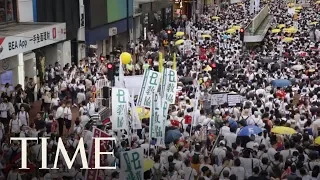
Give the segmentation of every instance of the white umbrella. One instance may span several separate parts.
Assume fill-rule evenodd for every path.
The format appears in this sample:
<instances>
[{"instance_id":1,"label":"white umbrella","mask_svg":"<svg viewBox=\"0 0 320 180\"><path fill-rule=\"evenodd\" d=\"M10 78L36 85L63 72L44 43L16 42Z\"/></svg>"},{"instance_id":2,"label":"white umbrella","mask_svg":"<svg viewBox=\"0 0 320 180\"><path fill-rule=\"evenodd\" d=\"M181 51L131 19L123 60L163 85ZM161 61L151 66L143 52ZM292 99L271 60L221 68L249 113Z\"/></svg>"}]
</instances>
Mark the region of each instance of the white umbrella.
<instances>
[{"instance_id":1,"label":"white umbrella","mask_svg":"<svg viewBox=\"0 0 320 180\"><path fill-rule=\"evenodd\" d=\"M293 65L291 69L299 71L300 70L302 70L306 68L302 65L294 65L294 67Z\"/></svg>"}]
</instances>

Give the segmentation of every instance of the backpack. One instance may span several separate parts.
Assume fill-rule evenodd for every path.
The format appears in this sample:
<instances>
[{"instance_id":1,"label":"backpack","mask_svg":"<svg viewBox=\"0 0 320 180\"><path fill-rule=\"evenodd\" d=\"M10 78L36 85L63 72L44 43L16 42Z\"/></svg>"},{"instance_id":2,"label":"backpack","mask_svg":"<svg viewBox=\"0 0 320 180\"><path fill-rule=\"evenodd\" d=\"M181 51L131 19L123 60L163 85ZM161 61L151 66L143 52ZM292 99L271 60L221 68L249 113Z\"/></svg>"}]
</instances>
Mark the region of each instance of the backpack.
<instances>
[{"instance_id":1,"label":"backpack","mask_svg":"<svg viewBox=\"0 0 320 180\"><path fill-rule=\"evenodd\" d=\"M282 172L279 166L280 164L281 163L275 164L272 162L271 161L272 165L272 173L274 177L281 177L282 173Z\"/></svg>"},{"instance_id":2,"label":"backpack","mask_svg":"<svg viewBox=\"0 0 320 180\"><path fill-rule=\"evenodd\" d=\"M161 180L162 178L161 164L160 163L159 168L157 168L153 167L153 171L154 171L153 175L152 180Z\"/></svg>"},{"instance_id":3,"label":"backpack","mask_svg":"<svg viewBox=\"0 0 320 180\"><path fill-rule=\"evenodd\" d=\"M19 149L18 147L15 151L11 146L11 152L10 159L10 163L18 154Z\"/></svg>"},{"instance_id":4,"label":"backpack","mask_svg":"<svg viewBox=\"0 0 320 180\"><path fill-rule=\"evenodd\" d=\"M263 169L260 165L260 168L261 170L259 174L261 175L262 174L267 174L268 175L269 174L268 171L267 171L270 165L269 163L265 169Z\"/></svg>"}]
</instances>

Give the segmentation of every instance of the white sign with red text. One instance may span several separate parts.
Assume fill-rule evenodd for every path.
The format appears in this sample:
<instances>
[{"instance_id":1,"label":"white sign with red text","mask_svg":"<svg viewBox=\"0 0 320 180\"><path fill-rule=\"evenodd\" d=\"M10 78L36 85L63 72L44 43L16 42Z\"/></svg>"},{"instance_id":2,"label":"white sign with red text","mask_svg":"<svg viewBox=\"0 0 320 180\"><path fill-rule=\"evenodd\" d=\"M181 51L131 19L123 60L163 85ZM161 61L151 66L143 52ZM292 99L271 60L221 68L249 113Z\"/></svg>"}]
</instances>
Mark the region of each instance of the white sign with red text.
<instances>
[{"instance_id":1,"label":"white sign with red text","mask_svg":"<svg viewBox=\"0 0 320 180\"><path fill-rule=\"evenodd\" d=\"M66 38L66 24L64 23L57 23L33 30L10 36L4 37L0 37L0 59L4 59L13 56L29 51L36 49L65 40Z\"/></svg>"}]
</instances>

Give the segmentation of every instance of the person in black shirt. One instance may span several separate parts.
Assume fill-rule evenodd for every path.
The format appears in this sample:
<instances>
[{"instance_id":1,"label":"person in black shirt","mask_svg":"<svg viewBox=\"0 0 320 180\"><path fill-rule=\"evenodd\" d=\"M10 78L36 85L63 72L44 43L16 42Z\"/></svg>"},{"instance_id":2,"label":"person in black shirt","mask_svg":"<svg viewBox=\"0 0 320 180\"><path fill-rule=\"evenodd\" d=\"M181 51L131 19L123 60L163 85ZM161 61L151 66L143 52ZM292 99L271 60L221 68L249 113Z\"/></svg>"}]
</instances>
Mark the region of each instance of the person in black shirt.
<instances>
[{"instance_id":1,"label":"person in black shirt","mask_svg":"<svg viewBox=\"0 0 320 180\"><path fill-rule=\"evenodd\" d=\"M34 121L35 127L37 131L41 130L45 130L46 124L45 119L44 121L40 113L37 113L37 119Z\"/></svg>"}]
</instances>

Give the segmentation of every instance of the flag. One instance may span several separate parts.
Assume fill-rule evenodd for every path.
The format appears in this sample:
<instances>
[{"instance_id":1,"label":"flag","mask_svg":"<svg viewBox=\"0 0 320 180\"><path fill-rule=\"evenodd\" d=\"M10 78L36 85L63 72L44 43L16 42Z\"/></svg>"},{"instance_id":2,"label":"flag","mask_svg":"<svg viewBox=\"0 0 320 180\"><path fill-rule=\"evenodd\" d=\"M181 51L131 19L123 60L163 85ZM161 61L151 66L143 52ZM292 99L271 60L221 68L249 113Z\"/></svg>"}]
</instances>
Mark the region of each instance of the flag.
<instances>
[{"instance_id":1,"label":"flag","mask_svg":"<svg viewBox=\"0 0 320 180\"><path fill-rule=\"evenodd\" d=\"M159 71L160 73L163 72L163 56L161 52L159 52Z\"/></svg>"},{"instance_id":2,"label":"flag","mask_svg":"<svg viewBox=\"0 0 320 180\"><path fill-rule=\"evenodd\" d=\"M177 63L176 62L176 53L174 53L173 56L173 70L176 70Z\"/></svg>"}]
</instances>

